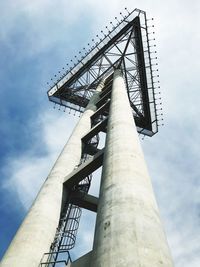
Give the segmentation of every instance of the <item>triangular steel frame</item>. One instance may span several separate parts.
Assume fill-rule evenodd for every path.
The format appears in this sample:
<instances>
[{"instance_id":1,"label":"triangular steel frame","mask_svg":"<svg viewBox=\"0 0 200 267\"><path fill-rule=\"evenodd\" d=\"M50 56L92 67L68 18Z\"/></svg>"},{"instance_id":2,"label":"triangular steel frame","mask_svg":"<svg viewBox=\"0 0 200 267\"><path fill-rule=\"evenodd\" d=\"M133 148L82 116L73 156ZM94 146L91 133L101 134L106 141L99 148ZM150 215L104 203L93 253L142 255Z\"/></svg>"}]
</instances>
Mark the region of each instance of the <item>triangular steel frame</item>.
<instances>
[{"instance_id":1,"label":"triangular steel frame","mask_svg":"<svg viewBox=\"0 0 200 267\"><path fill-rule=\"evenodd\" d=\"M157 132L158 128L156 107L154 89L154 84L152 70L152 64L146 13L143 11L136 9L130 13L115 25L111 24L113 28L96 43L85 55L58 80L51 88L48 92L49 100L63 106L67 107L76 111L83 112L89 101L97 85L101 79L110 76L116 68L121 68L124 75L134 118L137 126L138 132L146 135L151 136Z\"/></svg>"}]
</instances>

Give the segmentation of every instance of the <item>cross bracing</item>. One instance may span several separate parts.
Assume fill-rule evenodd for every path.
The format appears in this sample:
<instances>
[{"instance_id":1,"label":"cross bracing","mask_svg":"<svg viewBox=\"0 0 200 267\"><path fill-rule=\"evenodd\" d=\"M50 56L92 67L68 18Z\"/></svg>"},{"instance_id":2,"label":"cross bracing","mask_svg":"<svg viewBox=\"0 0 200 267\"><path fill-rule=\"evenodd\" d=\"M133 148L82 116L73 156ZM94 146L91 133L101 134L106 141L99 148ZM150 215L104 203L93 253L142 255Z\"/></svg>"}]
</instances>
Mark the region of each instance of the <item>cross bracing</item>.
<instances>
[{"instance_id":1,"label":"cross bracing","mask_svg":"<svg viewBox=\"0 0 200 267\"><path fill-rule=\"evenodd\" d=\"M131 106L138 130L138 132L151 136L157 132L157 119L155 98L154 91L154 84L152 70L152 63L147 24L146 13L140 10L136 9L125 17L115 25L112 24L112 29L106 34L102 33L103 38L99 37L99 42L97 42L79 59L77 63L66 72L51 88L48 92L48 96L50 100L60 105L67 107L76 111L83 112L89 101L100 80L106 78L112 74L116 68L121 68L124 76Z\"/></svg>"}]
</instances>

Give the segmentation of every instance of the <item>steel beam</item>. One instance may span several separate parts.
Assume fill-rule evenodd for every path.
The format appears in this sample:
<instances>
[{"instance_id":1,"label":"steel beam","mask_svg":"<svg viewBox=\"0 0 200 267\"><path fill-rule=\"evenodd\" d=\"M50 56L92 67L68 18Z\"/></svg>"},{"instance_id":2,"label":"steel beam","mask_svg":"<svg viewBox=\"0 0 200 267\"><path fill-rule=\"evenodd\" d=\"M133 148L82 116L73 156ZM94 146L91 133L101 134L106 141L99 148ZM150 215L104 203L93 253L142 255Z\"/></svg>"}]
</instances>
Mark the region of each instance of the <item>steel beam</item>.
<instances>
[{"instance_id":1,"label":"steel beam","mask_svg":"<svg viewBox=\"0 0 200 267\"><path fill-rule=\"evenodd\" d=\"M94 196L87 194L79 192L80 193L75 193L71 195L70 202L71 203L85 209L95 212L97 212L98 200L98 198Z\"/></svg>"},{"instance_id":2,"label":"steel beam","mask_svg":"<svg viewBox=\"0 0 200 267\"><path fill-rule=\"evenodd\" d=\"M89 175L100 167L101 167L103 160L104 149L103 149L99 151L99 152L84 163L81 164L78 168L73 171L67 176L64 178L64 182L63 185L70 189L71 188L75 185L76 185L86 177L89 176Z\"/></svg>"}]
</instances>

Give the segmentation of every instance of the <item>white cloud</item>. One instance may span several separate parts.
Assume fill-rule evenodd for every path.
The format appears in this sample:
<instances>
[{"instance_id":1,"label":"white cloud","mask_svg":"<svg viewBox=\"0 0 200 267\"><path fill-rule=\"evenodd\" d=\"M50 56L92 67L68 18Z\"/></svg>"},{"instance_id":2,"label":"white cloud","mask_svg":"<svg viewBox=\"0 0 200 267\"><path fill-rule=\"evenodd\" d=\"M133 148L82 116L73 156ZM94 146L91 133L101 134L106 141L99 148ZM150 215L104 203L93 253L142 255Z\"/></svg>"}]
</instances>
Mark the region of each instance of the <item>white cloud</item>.
<instances>
[{"instance_id":1,"label":"white cloud","mask_svg":"<svg viewBox=\"0 0 200 267\"><path fill-rule=\"evenodd\" d=\"M65 49L71 52L72 44L82 47L68 34L83 15L92 17L93 25L90 25L92 33L90 33L91 38L97 33L125 7L131 9L137 7L148 11L147 16L155 18L155 27L158 49L159 65L164 106L165 120L166 125L157 136L145 141L144 150L150 170L162 216L164 220L168 238L176 267L200 266L200 261L198 257L199 245L198 235L200 234L199 221L199 155L198 137L199 131L198 121L199 91L199 46L200 34L198 29L200 1L195 0L191 2L178 0L161 1L155 0L147 1L143 0L137 1L124 0L98 1L89 0L81 1L51 1L47 0L41 1L17 0L19 1L2 1L0 5L2 9L0 31L1 39L5 42L9 49L13 50L13 44L9 42L14 32L22 28L27 41L22 48L31 49L23 56L28 57L49 49L58 49L60 58L63 56ZM32 131L36 131L38 139L44 148L44 154L37 155L37 145L33 143L32 149L16 158L9 158L5 167L10 176L6 184L7 190L12 189L12 193L19 198L25 209L29 206L40 185L45 178L67 137L72 128L69 124L69 118L64 118L58 114L44 112L36 119L30 127ZM83 223L83 234L79 237L86 242L92 238L87 236L89 231ZM27 23L27 28L21 25L22 20ZM83 34L89 34L83 25ZM84 248L80 246L80 251Z\"/></svg>"},{"instance_id":2,"label":"white cloud","mask_svg":"<svg viewBox=\"0 0 200 267\"><path fill-rule=\"evenodd\" d=\"M10 156L7 160L7 163L4 168L4 172L8 178L4 180L2 186L7 190L11 192L14 196L18 198L24 208L26 211L31 204L35 197L39 189L46 178L51 168L62 148L68 139L76 120L74 120L71 118L67 118L66 114L58 113L53 113L53 111L49 111L45 112L41 112L38 118L28 126L34 133L38 140L31 140L32 144L30 150L26 151L20 155L14 157ZM37 151L39 146L43 153L40 155Z\"/></svg>"},{"instance_id":3,"label":"white cloud","mask_svg":"<svg viewBox=\"0 0 200 267\"><path fill-rule=\"evenodd\" d=\"M64 57L64 46L66 49L66 44L73 50L72 42L74 42L72 35L72 31L71 26L75 24L79 20L86 15L85 2L69 1L60 0L59 2L46 0L41 1L37 0L35 1L19 0L17 1L1 1L0 6L1 21L0 30L0 36L1 40L10 51L14 53L16 47L15 38L21 38L21 43L18 48L18 52L15 57L20 59L25 57L26 59L40 53L45 53L56 47L59 49L63 49L62 54Z\"/></svg>"},{"instance_id":4,"label":"white cloud","mask_svg":"<svg viewBox=\"0 0 200 267\"><path fill-rule=\"evenodd\" d=\"M199 170L194 166L197 166L200 159L199 150L198 152L194 141L198 138L193 132L192 136L187 134L187 130L184 131L185 126L176 125L175 129L171 129L169 124L169 128L153 139L145 141L144 146L145 153L148 164L160 210L165 227L172 254L176 264L174 265L177 267L187 267L190 263L193 267L193 262L197 262L196 255L198 250L200 249L198 236L200 235L199 220L199 215L198 211L200 202L199 199ZM181 136L177 135L175 131L182 132ZM147 144L150 140L151 145Z\"/></svg>"}]
</instances>

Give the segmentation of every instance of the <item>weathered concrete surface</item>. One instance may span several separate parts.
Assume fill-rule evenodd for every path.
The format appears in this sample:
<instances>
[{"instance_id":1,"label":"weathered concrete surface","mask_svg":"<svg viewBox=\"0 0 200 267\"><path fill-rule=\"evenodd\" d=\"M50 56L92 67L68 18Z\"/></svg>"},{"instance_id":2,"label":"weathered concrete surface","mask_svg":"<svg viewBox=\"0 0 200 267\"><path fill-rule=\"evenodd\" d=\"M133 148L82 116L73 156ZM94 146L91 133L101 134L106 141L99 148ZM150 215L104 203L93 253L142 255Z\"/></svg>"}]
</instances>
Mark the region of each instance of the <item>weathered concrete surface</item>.
<instances>
[{"instance_id":1,"label":"weathered concrete surface","mask_svg":"<svg viewBox=\"0 0 200 267\"><path fill-rule=\"evenodd\" d=\"M81 257L72 263L71 264L69 267L89 267L90 265L91 256L92 252L90 252L86 254Z\"/></svg>"},{"instance_id":2,"label":"weathered concrete surface","mask_svg":"<svg viewBox=\"0 0 200 267\"><path fill-rule=\"evenodd\" d=\"M91 128L90 116L95 112L96 108L94 104L98 99L98 94L104 84L100 84L97 89L96 95L91 100L86 109L86 110L80 119L72 134L52 169L40 191L36 199L19 229L10 245L1 262L0 267L38 267L43 254L49 251L50 246L54 238L55 232L58 225L62 200L63 181L65 176L69 174L79 162L80 160L82 148L81 139Z\"/></svg>"},{"instance_id":3,"label":"weathered concrete surface","mask_svg":"<svg viewBox=\"0 0 200 267\"><path fill-rule=\"evenodd\" d=\"M107 136L101 185L93 250L90 267L172 267L173 265L162 224L160 220L159 214L152 187L139 141L123 79L119 70L116 70L114 76Z\"/></svg>"}]
</instances>

